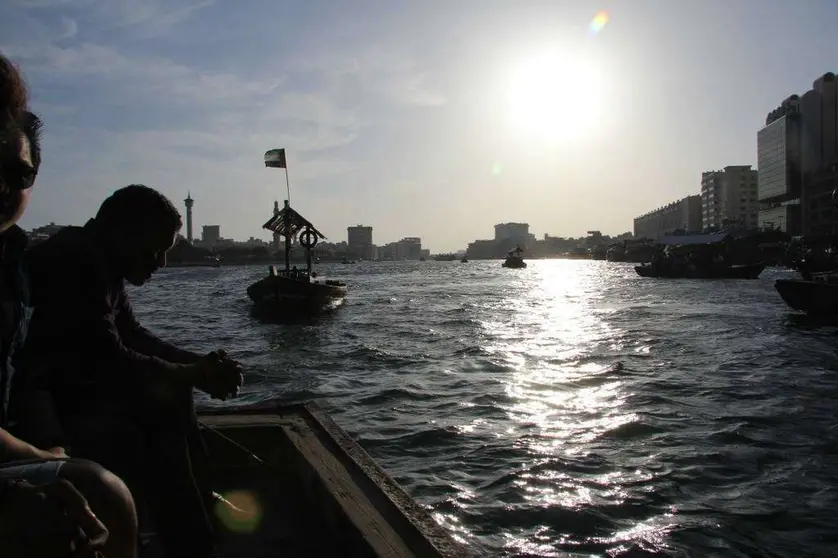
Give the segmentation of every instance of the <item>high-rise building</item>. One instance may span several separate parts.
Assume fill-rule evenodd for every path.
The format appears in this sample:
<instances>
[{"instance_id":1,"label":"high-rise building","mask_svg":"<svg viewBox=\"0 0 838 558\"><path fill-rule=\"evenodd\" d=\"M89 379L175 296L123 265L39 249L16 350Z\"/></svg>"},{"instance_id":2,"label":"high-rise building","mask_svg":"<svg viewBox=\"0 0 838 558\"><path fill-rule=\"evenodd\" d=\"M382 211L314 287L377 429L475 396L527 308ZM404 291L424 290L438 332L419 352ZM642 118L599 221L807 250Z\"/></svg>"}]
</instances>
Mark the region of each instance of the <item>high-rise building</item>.
<instances>
[{"instance_id":1,"label":"high-rise building","mask_svg":"<svg viewBox=\"0 0 838 558\"><path fill-rule=\"evenodd\" d=\"M193 241L192 214L193 207L194 201L191 197L191 192L188 192L188 196L184 201L186 209L186 215L187 241L191 244Z\"/></svg>"},{"instance_id":2,"label":"high-rise building","mask_svg":"<svg viewBox=\"0 0 838 558\"><path fill-rule=\"evenodd\" d=\"M766 117L766 126L757 133L759 161L760 215L761 223L770 224L793 235L812 235L833 234L838 226L838 215L833 204L832 193L836 186L836 169L838 165L838 79L830 71L814 81L811 89L801 96L792 95Z\"/></svg>"},{"instance_id":3,"label":"high-rise building","mask_svg":"<svg viewBox=\"0 0 838 558\"><path fill-rule=\"evenodd\" d=\"M702 230L719 230L735 227L747 229L755 229L759 227L758 172L748 165L728 166L721 170L702 172L701 191Z\"/></svg>"},{"instance_id":4,"label":"high-rise building","mask_svg":"<svg viewBox=\"0 0 838 558\"><path fill-rule=\"evenodd\" d=\"M656 239L680 230L687 232L700 232L702 228L702 201L700 196L692 195L671 203L634 219L634 237Z\"/></svg>"},{"instance_id":5,"label":"high-rise building","mask_svg":"<svg viewBox=\"0 0 838 558\"><path fill-rule=\"evenodd\" d=\"M838 185L835 174L835 168L838 163L838 81L834 73L827 73L814 81L812 88L801 96L800 103L801 127L801 207L802 235L830 235L835 233L838 226L838 213L835 209L832 198L832 192Z\"/></svg>"},{"instance_id":6,"label":"high-rise building","mask_svg":"<svg viewBox=\"0 0 838 558\"><path fill-rule=\"evenodd\" d=\"M358 257L364 259L373 259L375 255L373 247L373 228L370 226L359 225L355 226L351 226L347 228L347 243L349 251Z\"/></svg>"},{"instance_id":7,"label":"high-rise building","mask_svg":"<svg viewBox=\"0 0 838 558\"><path fill-rule=\"evenodd\" d=\"M798 95L792 95L766 117L766 124L757 134L758 170L759 226L779 229L794 235L801 234L801 124L800 101Z\"/></svg>"}]
</instances>

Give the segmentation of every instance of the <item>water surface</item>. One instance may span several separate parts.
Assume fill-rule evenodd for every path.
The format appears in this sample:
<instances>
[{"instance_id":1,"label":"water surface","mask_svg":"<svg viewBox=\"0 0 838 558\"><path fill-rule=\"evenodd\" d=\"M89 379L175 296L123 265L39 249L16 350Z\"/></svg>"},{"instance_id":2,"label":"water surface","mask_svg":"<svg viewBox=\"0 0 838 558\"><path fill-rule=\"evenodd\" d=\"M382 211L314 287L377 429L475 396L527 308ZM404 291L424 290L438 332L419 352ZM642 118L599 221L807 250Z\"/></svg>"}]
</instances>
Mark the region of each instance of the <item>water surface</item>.
<instances>
[{"instance_id":1,"label":"water surface","mask_svg":"<svg viewBox=\"0 0 838 558\"><path fill-rule=\"evenodd\" d=\"M264 325L251 318L245 287L266 273L263 267L169 269L161 271L148 286L131 291L141 320L164 337L201 351L225 347L248 366L248 384L242 401L317 399L352 436L455 536L483 555L584 556L838 556L838 541L833 518L838 507L838 436L836 354L837 330L793 319L773 288L773 279L794 274L769 270L757 281L654 280L637 277L629 264L571 260L538 260L524 270L504 270L498 262L415 262L322 266L321 272L347 280L351 288L345 306L312 324Z\"/></svg>"}]
</instances>

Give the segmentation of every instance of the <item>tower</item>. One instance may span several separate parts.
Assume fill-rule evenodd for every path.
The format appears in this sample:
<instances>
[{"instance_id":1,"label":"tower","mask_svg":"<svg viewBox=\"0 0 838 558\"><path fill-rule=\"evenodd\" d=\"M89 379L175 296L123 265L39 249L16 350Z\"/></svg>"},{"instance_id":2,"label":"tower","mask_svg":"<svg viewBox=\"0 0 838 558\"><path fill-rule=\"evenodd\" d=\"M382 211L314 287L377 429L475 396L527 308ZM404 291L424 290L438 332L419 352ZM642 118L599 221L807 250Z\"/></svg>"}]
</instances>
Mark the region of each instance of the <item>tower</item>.
<instances>
[{"instance_id":1,"label":"tower","mask_svg":"<svg viewBox=\"0 0 838 558\"><path fill-rule=\"evenodd\" d=\"M195 201L191 197L191 191L187 197L184 201L186 208L186 217L187 239L190 244L193 242L192 215L192 209Z\"/></svg>"}]
</instances>

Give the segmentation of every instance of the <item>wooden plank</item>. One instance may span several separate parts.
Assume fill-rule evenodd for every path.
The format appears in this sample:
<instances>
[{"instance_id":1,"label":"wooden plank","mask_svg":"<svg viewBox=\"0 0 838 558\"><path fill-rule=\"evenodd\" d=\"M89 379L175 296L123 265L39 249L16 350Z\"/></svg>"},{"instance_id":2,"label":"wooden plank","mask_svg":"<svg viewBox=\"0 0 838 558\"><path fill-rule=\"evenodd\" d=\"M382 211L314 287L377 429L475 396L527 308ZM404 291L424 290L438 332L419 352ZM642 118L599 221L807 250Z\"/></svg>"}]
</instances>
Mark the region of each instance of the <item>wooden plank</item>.
<instances>
[{"instance_id":1,"label":"wooden plank","mask_svg":"<svg viewBox=\"0 0 838 558\"><path fill-rule=\"evenodd\" d=\"M293 425L284 427L286 433L317 479L329 493L343 514L356 528L376 556L398 558L415 556L391 526L388 520L377 510L357 484L353 482L345 468L333 454L321 444L318 436L306 425L301 421Z\"/></svg>"}]
</instances>

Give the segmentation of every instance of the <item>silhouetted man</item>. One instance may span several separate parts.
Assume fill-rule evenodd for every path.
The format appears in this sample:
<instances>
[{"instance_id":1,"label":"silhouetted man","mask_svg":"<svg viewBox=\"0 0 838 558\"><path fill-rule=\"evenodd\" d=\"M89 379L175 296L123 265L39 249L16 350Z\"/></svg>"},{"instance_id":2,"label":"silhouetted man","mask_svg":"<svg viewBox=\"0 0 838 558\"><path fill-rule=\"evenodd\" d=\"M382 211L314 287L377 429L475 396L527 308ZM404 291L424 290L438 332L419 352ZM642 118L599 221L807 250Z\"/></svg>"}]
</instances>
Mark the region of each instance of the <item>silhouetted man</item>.
<instances>
[{"instance_id":1,"label":"silhouetted man","mask_svg":"<svg viewBox=\"0 0 838 558\"><path fill-rule=\"evenodd\" d=\"M176 208L160 193L143 185L132 185L118 190L103 202L95 218L82 227L67 227L29 252L34 313L24 354L28 392L47 389L55 400L59 424L43 425L40 432L32 432L34 438L66 439L73 454L97 460L124 478L139 504L146 504L168 556L198 558L215 554L207 508L215 501L206 470L206 458L193 403L193 386L220 400L237 394L243 379L240 365L219 351L203 355L180 349L155 337L137 322L125 290L125 281L139 287L166 263L166 253L173 246L183 222Z\"/></svg>"},{"instance_id":2,"label":"silhouetted man","mask_svg":"<svg viewBox=\"0 0 838 558\"><path fill-rule=\"evenodd\" d=\"M0 556L7 558L35 557L64 558L71 555L72 547L86 552L73 555L88 556L97 548L105 550L109 557L133 558L137 549L137 520L133 499L122 481L95 463L68 458L63 447L50 446L45 450L14 436L7 430L10 406L9 387L15 372L13 361L25 339L29 317L27 278L23 260L27 237L16 223L25 211L41 162L40 139L41 122L28 108L27 90L19 71L8 59L0 54L0 427ZM49 413L47 400L40 410Z\"/></svg>"}]
</instances>

